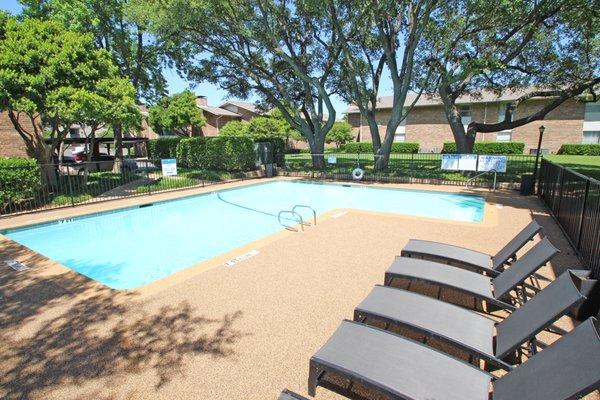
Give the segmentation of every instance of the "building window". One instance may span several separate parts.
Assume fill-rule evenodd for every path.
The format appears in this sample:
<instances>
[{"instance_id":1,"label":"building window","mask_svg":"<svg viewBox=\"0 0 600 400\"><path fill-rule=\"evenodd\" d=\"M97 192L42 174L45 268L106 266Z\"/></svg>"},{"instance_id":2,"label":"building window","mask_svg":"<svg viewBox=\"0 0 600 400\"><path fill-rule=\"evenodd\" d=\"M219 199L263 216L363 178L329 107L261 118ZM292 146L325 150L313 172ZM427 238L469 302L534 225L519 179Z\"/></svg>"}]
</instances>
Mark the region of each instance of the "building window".
<instances>
[{"instance_id":1,"label":"building window","mask_svg":"<svg viewBox=\"0 0 600 400\"><path fill-rule=\"evenodd\" d=\"M471 121L471 106L469 105L464 105L466 106L462 106L459 108L459 112L461 117L461 121L464 126L468 126Z\"/></svg>"},{"instance_id":2,"label":"building window","mask_svg":"<svg viewBox=\"0 0 600 400\"><path fill-rule=\"evenodd\" d=\"M512 137L512 134L510 130L505 130L507 131L502 131L497 133L496 137L496 141L499 142L510 142Z\"/></svg>"},{"instance_id":3,"label":"building window","mask_svg":"<svg viewBox=\"0 0 600 400\"><path fill-rule=\"evenodd\" d=\"M585 113L583 125L583 130L584 134L583 143L587 143L586 140L593 140L593 133L600 131L600 101L595 103L585 103ZM590 139L586 139L586 133L589 133L588 138ZM599 142L595 141L594 144Z\"/></svg>"},{"instance_id":4,"label":"building window","mask_svg":"<svg viewBox=\"0 0 600 400\"><path fill-rule=\"evenodd\" d=\"M512 134L510 129L509 129L498 132L496 136L496 141L499 142L510 142L512 138ZM506 103L500 103L499 105L498 116L498 122L503 122L505 119L505 117L507 105Z\"/></svg>"},{"instance_id":5,"label":"building window","mask_svg":"<svg viewBox=\"0 0 600 400\"><path fill-rule=\"evenodd\" d=\"M585 103L585 114L584 121L593 122L600 121L600 102L593 103L589 102L590 103Z\"/></svg>"},{"instance_id":6,"label":"building window","mask_svg":"<svg viewBox=\"0 0 600 400\"><path fill-rule=\"evenodd\" d=\"M396 129L394 137L394 142L404 142L406 138L406 125L407 115L400 123L398 127ZM403 116L406 111L407 110L403 109Z\"/></svg>"},{"instance_id":7,"label":"building window","mask_svg":"<svg viewBox=\"0 0 600 400\"><path fill-rule=\"evenodd\" d=\"M582 143L585 144L600 144L600 131L584 131L583 134L583 138Z\"/></svg>"}]
</instances>

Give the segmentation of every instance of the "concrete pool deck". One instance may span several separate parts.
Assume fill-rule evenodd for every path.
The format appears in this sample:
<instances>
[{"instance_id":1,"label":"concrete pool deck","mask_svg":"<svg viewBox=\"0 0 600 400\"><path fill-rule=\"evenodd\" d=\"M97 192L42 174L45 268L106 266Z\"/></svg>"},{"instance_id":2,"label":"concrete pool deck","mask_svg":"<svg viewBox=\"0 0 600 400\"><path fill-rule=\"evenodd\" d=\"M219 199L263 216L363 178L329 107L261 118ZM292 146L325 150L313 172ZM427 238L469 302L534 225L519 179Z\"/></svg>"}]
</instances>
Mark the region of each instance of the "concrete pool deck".
<instances>
[{"instance_id":1,"label":"concrete pool deck","mask_svg":"<svg viewBox=\"0 0 600 400\"><path fill-rule=\"evenodd\" d=\"M15 258L31 267L18 273L0 263L0 398L15 399L275 399L284 386L306 396L309 357L323 344L344 318L352 318L353 309L367 294L375 283L383 283L383 273L409 238L436 240L467 246L492 254L533 218L539 221L548 237L562 252L540 271L542 276L552 279L566 269L582 267L560 230L537 199L521 197L514 191L465 190L461 187L387 184L381 186L481 194L486 197L488 211L482 224L461 223L345 210L320 218L318 225L300 233L285 232L255 244L259 253L231 267L224 266L222 260L148 290L114 291L68 270L6 239L0 241L0 259ZM19 216L0 220L0 229L115 208L202 192L196 189ZM316 399L333 399L341 397L319 388ZM565 316L558 325L571 330L573 322ZM548 343L557 338L543 333L539 338ZM203 191L213 191L226 187L220 185ZM77 243L64 243L66 251ZM226 185L253 184L259 180ZM248 249L236 249L237 256ZM536 284L548 284L541 278Z\"/></svg>"}]
</instances>

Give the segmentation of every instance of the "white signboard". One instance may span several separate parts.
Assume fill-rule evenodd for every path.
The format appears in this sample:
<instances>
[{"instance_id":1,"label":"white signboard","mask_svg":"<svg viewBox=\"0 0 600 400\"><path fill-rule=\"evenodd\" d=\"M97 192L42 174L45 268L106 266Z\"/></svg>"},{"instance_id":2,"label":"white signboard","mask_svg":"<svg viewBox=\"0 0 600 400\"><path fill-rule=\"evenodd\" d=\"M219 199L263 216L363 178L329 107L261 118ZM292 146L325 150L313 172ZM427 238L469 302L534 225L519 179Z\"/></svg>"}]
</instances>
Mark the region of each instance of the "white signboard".
<instances>
[{"instance_id":1,"label":"white signboard","mask_svg":"<svg viewBox=\"0 0 600 400\"><path fill-rule=\"evenodd\" d=\"M476 171L477 169L477 155L473 154L460 154L459 161L459 170L464 171Z\"/></svg>"},{"instance_id":2,"label":"white signboard","mask_svg":"<svg viewBox=\"0 0 600 400\"><path fill-rule=\"evenodd\" d=\"M329 156L328 159L328 163L331 164L336 164L337 160L338 159L334 156Z\"/></svg>"},{"instance_id":3,"label":"white signboard","mask_svg":"<svg viewBox=\"0 0 600 400\"><path fill-rule=\"evenodd\" d=\"M161 159L162 172L163 176L173 176L177 175L177 166L176 159Z\"/></svg>"},{"instance_id":4,"label":"white signboard","mask_svg":"<svg viewBox=\"0 0 600 400\"><path fill-rule=\"evenodd\" d=\"M477 169L477 155L473 154L443 154L441 168L445 170L449 170L474 171Z\"/></svg>"},{"instance_id":5,"label":"white signboard","mask_svg":"<svg viewBox=\"0 0 600 400\"><path fill-rule=\"evenodd\" d=\"M480 155L478 163L478 171L487 171L494 170L497 172L506 172L507 164L507 156L484 155Z\"/></svg>"},{"instance_id":6,"label":"white signboard","mask_svg":"<svg viewBox=\"0 0 600 400\"><path fill-rule=\"evenodd\" d=\"M458 170L459 156L458 154L442 154L442 159L441 168L444 170Z\"/></svg>"}]
</instances>

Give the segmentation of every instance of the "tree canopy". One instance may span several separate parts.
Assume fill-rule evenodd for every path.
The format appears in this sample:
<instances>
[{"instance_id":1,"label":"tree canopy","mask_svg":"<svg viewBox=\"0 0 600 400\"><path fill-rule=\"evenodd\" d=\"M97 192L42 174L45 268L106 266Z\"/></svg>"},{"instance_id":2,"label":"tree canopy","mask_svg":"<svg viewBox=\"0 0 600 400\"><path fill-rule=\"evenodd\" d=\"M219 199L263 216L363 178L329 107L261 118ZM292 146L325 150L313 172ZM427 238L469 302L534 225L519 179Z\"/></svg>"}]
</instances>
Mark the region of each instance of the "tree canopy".
<instances>
[{"instance_id":1,"label":"tree canopy","mask_svg":"<svg viewBox=\"0 0 600 400\"><path fill-rule=\"evenodd\" d=\"M600 44L598 40L600 24L597 9L597 1L591 0L490 1L480 0L452 0L444 3L435 13L435 23L431 23L425 34L426 39L419 53L420 65L425 65L434 70L436 77L435 85L426 89L438 92L444 106L445 113L453 133L459 152L471 152L477 132L493 132L514 128L545 117L549 112L567 100L588 90L593 92L594 85L600 82ZM497 122L472 121L465 130L456 101L462 96L480 97L485 90L498 94L515 89L526 89L518 99L507 105L505 115ZM545 97L551 100L528 114L519 113L518 107L525 101L534 97Z\"/></svg>"},{"instance_id":2,"label":"tree canopy","mask_svg":"<svg viewBox=\"0 0 600 400\"><path fill-rule=\"evenodd\" d=\"M164 0L136 0L152 6L152 28L157 35L169 38L174 44L171 55L180 69L192 80L207 80L218 84L235 97L246 98L252 93L258 95L265 108L277 107L291 127L301 132L307 140L314 155L313 162L316 167L324 166L323 153L326 133L331 129L335 120L335 110L331 102L329 86L340 52L339 39L327 25L322 2L312 0L299 2L272 0L247 1L237 0L224 2L219 0L194 1Z\"/></svg>"},{"instance_id":3,"label":"tree canopy","mask_svg":"<svg viewBox=\"0 0 600 400\"><path fill-rule=\"evenodd\" d=\"M29 153L42 163L49 162L61 139L65 137L71 124L99 123L118 124L134 128L140 124L141 116L135 101L135 90L127 80L119 77L118 70L105 50L95 49L92 35L68 30L59 22L26 18L22 22L10 17L4 25L4 37L0 42L0 110L7 111L11 122L26 144ZM49 147L44 144L45 131L53 141Z\"/></svg>"},{"instance_id":4,"label":"tree canopy","mask_svg":"<svg viewBox=\"0 0 600 400\"><path fill-rule=\"evenodd\" d=\"M193 132L193 128L198 128L206 125L206 119L196 103L196 97L191 91L187 90L171 96L164 96L157 104L150 107L149 109L148 124L157 132L162 133L173 132L180 135L187 136L192 136Z\"/></svg>"},{"instance_id":5,"label":"tree canopy","mask_svg":"<svg viewBox=\"0 0 600 400\"><path fill-rule=\"evenodd\" d=\"M396 129L405 118L411 107L404 108L408 92L415 87L414 74L416 54L423 34L430 23L431 16L438 4L438 0L415 0L370 2L358 1L350 2L335 0L328 0L328 7L332 27L340 38L343 51L338 70L336 86L340 95L348 102L356 105L369 128L373 144L373 150L376 157L376 169L383 169L387 166ZM376 116L381 80L385 71L390 74L392 86L392 106L383 138L380 133L380 120Z\"/></svg>"},{"instance_id":6,"label":"tree canopy","mask_svg":"<svg viewBox=\"0 0 600 400\"><path fill-rule=\"evenodd\" d=\"M332 128L327 135L326 139L328 143L335 143L338 149L343 145L353 140L354 138L351 131L352 126L346 122L335 122Z\"/></svg>"},{"instance_id":7,"label":"tree canopy","mask_svg":"<svg viewBox=\"0 0 600 400\"><path fill-rule=\"evenodd\" d=\"M163 68L166 64L165 42L147 32L148 9L144 4L125 0L98 1L94 0L19 0L24 7L24 16L40 19L50 19L61 22L68 29L85 33L90 33L93 37L93 43L96 48L106 50L119 70L121 76L128 78L135 88L138 100L156 101L166 94L166 80L163 73Z\"/></svg>"}]
</instances>

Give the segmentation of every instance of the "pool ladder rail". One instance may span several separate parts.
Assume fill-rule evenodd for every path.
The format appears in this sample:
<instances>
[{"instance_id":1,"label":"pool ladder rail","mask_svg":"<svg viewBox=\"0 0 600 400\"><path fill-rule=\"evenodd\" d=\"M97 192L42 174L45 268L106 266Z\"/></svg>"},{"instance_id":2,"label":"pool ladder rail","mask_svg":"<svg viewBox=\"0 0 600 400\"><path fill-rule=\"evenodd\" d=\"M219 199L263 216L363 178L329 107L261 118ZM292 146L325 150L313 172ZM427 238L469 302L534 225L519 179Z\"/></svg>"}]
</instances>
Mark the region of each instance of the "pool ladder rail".
<instances>
[{"instance_id":1,"label":"pool ladder rail","mask_svg":"<svg viewBox=\"0 0 600 400\"><path fill-rule=\"evenodd\" d=\"M316 211L311 207L306 205L301 205L299 204L294 206L291 210L283 210L278 213L278 221L280 225L287 229L296 232L300 231L295 226L287 224L282 221L284 215L291 215L296 224L300 226L301 230L304 231L304 226L317 225ZM312 223L305 221L301 214L295 210L299 208L303 208L311 210L313 214L313 221ZM290 220L290 218L286 218L284 219Z\"/></svg>"},{"instance_id":2,"label":"pool ladder rail","mask_svg":"<svg viewBox=\"0 0 600 400\"><path fill-rule=\"evenodd\" d=\"M489 169L491 170L484 171L468 179L465 183L465 189L469 189L473 188L469 186L470 183L479 177L491 173L493 173L493 178L492 191L496 191L497 177L497 171L494 169Z\"/></svg>"}]
</instances>

